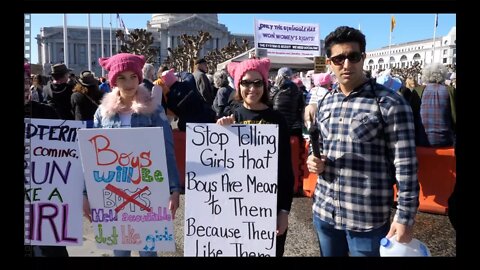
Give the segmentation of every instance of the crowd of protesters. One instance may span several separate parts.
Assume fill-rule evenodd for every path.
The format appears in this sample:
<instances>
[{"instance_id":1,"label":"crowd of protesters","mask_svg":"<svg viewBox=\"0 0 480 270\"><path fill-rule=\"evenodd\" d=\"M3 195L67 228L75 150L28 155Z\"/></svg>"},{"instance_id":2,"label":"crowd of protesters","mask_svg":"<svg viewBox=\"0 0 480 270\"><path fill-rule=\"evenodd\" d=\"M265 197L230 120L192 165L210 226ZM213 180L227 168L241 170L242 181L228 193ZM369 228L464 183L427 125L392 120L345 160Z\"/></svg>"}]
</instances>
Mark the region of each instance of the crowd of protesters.
<instances>
[{"instance_id":1,"label":"crowd of protesters","mask_svg":"<svg viewBox=\"0 0 480 270\"><path fill-rule=\"evenodd\" d=\"M279 178L277 237L277 256L282 256L288 228L288 216L292 200L293 175L288 137L297 136L301 146L307 132L312 126L320 129L321 155L309 155L307 162L309 171L319 174L313 207L314 224L323 256L378 256L379 239L396 234L402 242L411 241L415 214L418 204L417 161L415 155L415 146L436 147L456 146L456 116L455 111L456 73L437 63L425 65L420 76L397 77L388 70L380 72L364 71L365 49L365 36L358 30L347 27L340 27L326 37L326 45L328 70L320 73L304 70L295 71L287 66L274 70L270 69L270 59L251 58L240 63L230 63L225 70L208 73L207 61L203 58L196 60L193 74L163 66L157 69L141 56L123 53L98 60L108 72L107 77L97 77L89 70L74 72L62 63L51 65L50 78L31 73L27 62L25 66L25 117L87 121L87 127L140 127L151 121L164 128L171 193L170 209L173 215L178 207L179 184L173 148L172 129L178 127L184 131L186 122L192 121L180 108L170 105L173 99L168 93L193 85L191 95L198 97L195 102L201 104L203 117L193 121L226 125L234 123L274 123L280 125ZM65 248L37 246L34 250L34 256L69 256ZM390 202L393 197L392 178L400 184L399 206L394 220L390 223ZM115 256L130 256L130 251L114 251ZM84 199L85 216L89 215L88 198ZM156 256L150 252L142 252L140 256ZM336 197L339 193L347 194L344 199ZM361 182L363 188L355 186ZM394 165L394 175L390 169ZM404 198L409 195L413 200Z\"/></svg>"}]
</instances>

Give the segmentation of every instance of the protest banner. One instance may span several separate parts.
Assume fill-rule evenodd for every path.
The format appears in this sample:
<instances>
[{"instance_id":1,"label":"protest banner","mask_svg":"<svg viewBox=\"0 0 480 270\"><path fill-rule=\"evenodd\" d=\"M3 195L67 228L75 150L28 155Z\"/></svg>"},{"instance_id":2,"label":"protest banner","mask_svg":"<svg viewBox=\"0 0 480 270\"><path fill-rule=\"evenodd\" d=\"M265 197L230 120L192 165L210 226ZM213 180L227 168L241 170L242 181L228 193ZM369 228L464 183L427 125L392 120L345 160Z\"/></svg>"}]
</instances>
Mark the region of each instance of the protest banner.
<instances>
[{"instance_id":1,"label":"protest banner","mask_svg":"<svg viewBox=\"0 0 480 270\"><path fill-rule=\"evenodd\" d=\"M172 217L168 206L170 193L163 132L163 128L153 127L142 128L88 129L79 131L79 147L84 171L87 190L91 211L95 240L99 248L122 250L153 251L175 251Z\"/></svg>"},{"instance_id":2,"label":"protest banner","mask_svg":"<svg viewBox=\"0 0 480 270\"><path fill-rule=\"evenodd\" d=\"M187 123L186 154L184 256L203 256L207 257L228 256L244 257L249 256L275 256L276 230L276 208L278 187L277 183L278 151L278 125L254 125L236 124L225 126L214 124Z\"/></svg>"},{"instance_id":3,"label":"protest banner","mask_svg":"<svg viewBox=\"0 0 480 270\"><path fill-rule=\"evenodd\" d=\"M311 23L300 23L280 22L261 20L255 19L254 32L255 48L263 49L267 49L267 55L299 57L312 57L320 55L320 48L319 25Z\"/></svg>"},{"instance_id":4,"label":"protest banner","mask_svg":"<svg viewBox=\"0 0 480 270\"><path fill-rule=\"evenodd\" d=\"M24 164L24 176L25 232L24 243L28 245L61 246L75 246L83 244L82 209L82 192L84 183L82 170L77 147L77 133L79 129L85 127L85 122L79 121L40 119L24 119L24 137L25 141Z\"/></svg>"}]
</instances>

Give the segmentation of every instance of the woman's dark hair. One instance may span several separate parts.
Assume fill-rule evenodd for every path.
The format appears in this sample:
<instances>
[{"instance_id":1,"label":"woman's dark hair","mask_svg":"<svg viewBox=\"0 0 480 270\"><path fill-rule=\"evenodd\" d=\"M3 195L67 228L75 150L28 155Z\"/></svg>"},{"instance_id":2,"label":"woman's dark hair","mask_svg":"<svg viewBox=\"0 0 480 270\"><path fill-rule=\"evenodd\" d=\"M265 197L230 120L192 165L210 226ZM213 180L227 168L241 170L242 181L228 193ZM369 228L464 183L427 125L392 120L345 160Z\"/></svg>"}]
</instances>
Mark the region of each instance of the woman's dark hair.
<instances>
[{"instance_id":1,"label":"woman's dark hair","mask_svg":"<svg viewBox=\"0 0 480 270\"><path fill-rule=\"evenodd\" d=\"M325 38L325 48L327 57L331 57L331 48L337 44L341 44L349 42L357 42L360 47L361 53L364 53L366 49L366 42L365 35L362 34L360 30L346 26L339 26Z\"/></svg>"}]
</instances>

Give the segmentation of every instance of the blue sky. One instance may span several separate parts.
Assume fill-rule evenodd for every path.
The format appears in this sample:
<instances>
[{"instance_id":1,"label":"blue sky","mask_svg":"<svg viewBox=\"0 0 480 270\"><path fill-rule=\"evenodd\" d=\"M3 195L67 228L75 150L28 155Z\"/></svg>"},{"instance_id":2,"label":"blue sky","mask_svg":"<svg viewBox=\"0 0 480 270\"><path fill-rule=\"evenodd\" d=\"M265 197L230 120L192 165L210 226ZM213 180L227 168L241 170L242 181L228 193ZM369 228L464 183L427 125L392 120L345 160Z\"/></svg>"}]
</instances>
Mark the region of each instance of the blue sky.
<instances>
[{"instance_id":1,"label":"blue sky","mask_svg":"<svg viewBox=\"0 0 480 270\"><path fill-rule=\"evenodd\" d=\"M324 39L326 35L337 27L342 25L346 25L357 28L360 27L361 31L366 35L367 41L367 51L383 47L388 46L389 42L390 25L391 15L395 16L396 22L396 26L392 35L392 44L395 44L424 39L432 39L435 20L435 14L218 14L219 23L224 24L231 33L253 34L253 26L254 18L274 21L308 23L318 23L320 26L320 38ZM37 47L35 38L40 31L40 27L55 26L63 26L63 14L32 14L32 20L31 24L32 28L32 63L37 63L38 59ZM120 14L127 28L131 29L138 28L146 28L146 22L151 19L152 14ZM439 14L438 25L436 33L437 37L446 35L454 25L456 27L456 14ZM67 14L67 22L69 26L87 26L87 14ZM101 14L91 14L91 27L101 27ZM110 14L104 14L104 28L109 27L110 18ZM115 28L115 23L116 14L112 14L112 23Z\"/></svg>"}]
</instances>

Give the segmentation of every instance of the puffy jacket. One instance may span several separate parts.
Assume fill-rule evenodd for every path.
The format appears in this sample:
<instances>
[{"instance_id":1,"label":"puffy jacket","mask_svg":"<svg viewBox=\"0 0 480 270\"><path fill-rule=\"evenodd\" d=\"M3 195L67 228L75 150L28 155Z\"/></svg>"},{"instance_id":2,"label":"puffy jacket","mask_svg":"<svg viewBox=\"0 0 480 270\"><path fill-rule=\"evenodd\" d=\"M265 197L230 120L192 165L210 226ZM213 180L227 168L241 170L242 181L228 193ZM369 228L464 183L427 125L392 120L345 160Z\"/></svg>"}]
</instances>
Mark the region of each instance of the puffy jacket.
<instances>
[{"instance_id":1,"label":"puffy jacket","mask_svg":"<svg viewBox=\"0 0 480 270\"><path fill-rule=\"evenodd\" d=\"M295 129L303 129L303 114L305 106L305 102L303 94L298 88L292 81L286 81L284 84L279 86L280 87L275 86L271 88L270 97L273 105L273 109L279 111L285 118L287 122L288 126L290 130Z\"/></svg>"}]
</instances>

